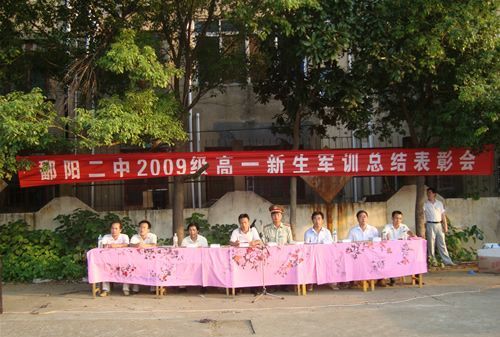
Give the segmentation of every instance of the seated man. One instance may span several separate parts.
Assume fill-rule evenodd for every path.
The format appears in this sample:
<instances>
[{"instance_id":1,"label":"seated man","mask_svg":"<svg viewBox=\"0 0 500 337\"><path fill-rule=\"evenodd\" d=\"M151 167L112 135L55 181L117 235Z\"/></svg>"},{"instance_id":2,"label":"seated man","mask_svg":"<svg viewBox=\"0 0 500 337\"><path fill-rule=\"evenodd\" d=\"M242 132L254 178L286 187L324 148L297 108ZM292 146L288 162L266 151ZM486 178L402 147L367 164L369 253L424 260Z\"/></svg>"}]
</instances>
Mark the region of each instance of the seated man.
<instances>
[{"instance_id":1,"label":"seated man","mask_svg":"<svg viewBox=\"0 0 500 337\"><path fill-rule=\"evenodd\" d=\"M313 227L309 228L304 234L304 242L306 243L325 244L329 244L333 243L333 239L331 234L328 229L323 227L323 223L324 217L322 211L316 211L312 213L311 218L313 222Z\"/></svg>"},{"instance_id":2,"label":"seated man","mask_svg":"<svg viewBox=\"0 0 500 337\"><path fill-rule=\"evenodd\" d=\"M263 239L264 243L274 242L279 245L289 244L293 242L293 238L291 230L290 225L286 224L287 225L283 224L282 219L284 211L283 207L276 205L272 205L269 209L272 219L272 223L265 226L263 230Z\"/></svg>"},{"instance_id":3,"label":"seated man","mask_svg":"<svg viewBox=\"0 0 500 337\"><path fill-rule=\"evenodd\" d=\"M247 245L251 247L255 247L261 245L262 242L258 233L255 227L250 228L249 218L248 214L239 214L238 221L241 226L233 231L230 238L230 245L233 246L238 247L241 245Z\"/></svg>"},{"instance_id":4,"label":"seated man","mask_svg":"<svg viewBox=\"0 0 500 337\"><path fill-rule=\"evenodd\" d=\"M348 239L352 241L366 241L371 240L375 237L379 237L378 231L375 227L368 224L368 214L365 210L361 210L357 212L356 217L358 221L358 225L351 228L348 235Z\"/></svg>"},{"instance_id":5,"label":"seated man","mask_svg":"<svg viewBox=\"0 0 500 337\"><path fill-rule=\"evenodd\" d=\"M122 226L121 221L114 221L111 223L110 230L111 234L107 234L102 238L102 242L103 248L117 248L128 247L129 243L129 237L125 234L121 234ZM100 293L100 297L104 297L108 295L110 288L110 282L102 282L102 289ZM123 294L128 297L129 294L129 285L125 283L123 285Z\"/></svg>"},{"instance_id":6,"label":"seated man","mask_svg":"<svg viewBox=\"0 0 500 337\"><path fill-rule=\"evenodd\" d=\"M392 212L392 223L385 226L382 232L382 239L389 240L404 240L410 237L416 236L409 230L408 226L402 223L403 216L402 211L396 210Z\"/></svg>"},{"instance_id":7,"label":"seated man","mask_svg":"<svg viewBox=\"0 0 500 337\"><path fill-rule=\"evenodd\" d=\"M199 225L195 223L190 223L187 228L189 235L184 238L181 244L181 247L208 247L208 243L206 238L199 234Z\"/></svg>"},{"instance_id":8,"label":"seated man","mask_svg":"<svg viewBox=\"0 0 500 337\"><path fill-rule=\"evenodd\" d=\"M415 235L409 230L408 226L402 223L403 216L402 211L396 210L392 212L392 223L385 226L382 232L382 239L387 240L405 240L409 237L414 237ZM395 283L395 278L391 278L389 283L392 287Z\"/></svg>"},{"instance_id":9,"label":"seated man","mask_svg":"<svg viewBox=\"0 0 500 337\"><path fill-rule=\"evenodd\" d=\"M358 223L358 225L351 228L348 235L348 239L352 241L367 241L379 236L378 230L375 227L368 224L368 214L365 210L361 210L357 212L356 216ZM355 282L349 282L349 285L352 286Z\"/></svg>"},{"instance_id":10,"label":"seated man","mask_svg":"<svg viewBox=\"0 0 500 337\"><path fill-rule=\"evenodd\" d=\"M321 211L313 211L311 218L313 222L313 227L309 228L304 234L304 243L323 244L329 244L333 243L333 239L331 233L327 228L323 227L324 216ZM335 282L328 285L333 289L338 289ZM312 291L313 289L312 285L307 285L307 291Z\"/></svg>"},{"instance_id":11,"label":"seated man","mask_svg":"<svg viewBox=\"0 0 500 337\"><path fill-rule=\"evenodd\" d=\"M199 225L195 223L191 223L187 226L187 230L189 235L184 238L181 243L181 247L195 247L197 248L208 247L208 243L206 238L199 234ZM179 286L178 289L179 292L187 292L186 286ZM201 287L200 291L201 295L206 293L206 287Z\"/></svg>"},{"instance_id":12,"label":"seated man","mask_svg":"<svg viewBox=\"0 0 500 337\"><path fill-rule=\"evenodd\" d=\"M138 230L138 234L133 235L130 241L130 247L147 248L156 247L157 243L157 236L150 232L151 228L151 223L146 220L142 220L139 224ZM139 285L135 283L132 287L132 293L139 293ZM154 292L154 287L151 287L150 290Z\"/></svg>"}]
</instances>

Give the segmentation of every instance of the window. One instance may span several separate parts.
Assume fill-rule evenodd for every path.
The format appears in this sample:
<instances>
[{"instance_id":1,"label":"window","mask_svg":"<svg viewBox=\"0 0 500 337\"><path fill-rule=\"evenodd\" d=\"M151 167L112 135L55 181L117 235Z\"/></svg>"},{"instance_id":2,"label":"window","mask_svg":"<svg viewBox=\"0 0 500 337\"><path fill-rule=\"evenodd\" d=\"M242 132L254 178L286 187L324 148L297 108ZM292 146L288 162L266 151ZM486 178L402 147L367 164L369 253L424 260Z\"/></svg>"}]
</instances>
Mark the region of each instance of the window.
<instances>
[{"instance_id":1,"label":"window","mask_svg":"<svg viewBox=\"0 0 500 337\"><path fill-rule=\"evenodd\" d=\"M195 31L197 35L197 41L199 45L196 57L198 62L198 80L201 85L212 85L217 83L222 80L225 83L242 83L246 81L247 72L246 69L246 59L247 61L245 35L239 32L237 28L228 21L224 20L218 20L209 24L204 36L200 35L206 22L204 21L198 21L195 25Z\"/></svg>"}]
</instances>

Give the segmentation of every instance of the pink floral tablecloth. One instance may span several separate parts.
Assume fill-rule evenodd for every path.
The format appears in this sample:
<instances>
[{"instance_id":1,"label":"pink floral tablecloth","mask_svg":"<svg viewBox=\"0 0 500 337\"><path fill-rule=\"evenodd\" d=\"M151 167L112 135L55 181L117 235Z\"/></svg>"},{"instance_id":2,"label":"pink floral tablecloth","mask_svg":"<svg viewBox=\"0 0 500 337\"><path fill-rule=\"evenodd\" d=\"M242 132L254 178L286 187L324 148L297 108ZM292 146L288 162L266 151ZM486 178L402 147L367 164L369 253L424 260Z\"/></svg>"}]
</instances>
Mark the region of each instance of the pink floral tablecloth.
<instances>
[{"instance_id":1,"label":"pink floral tablecloth","mask_svg":"<svg viewBox=\"0 0 500 337\"><path fill-rule=\"evenodd\" d=\"M169 286L192 285L225 287L229 288L236 287L260 286L263 282L267 285L312 283L316 284L385 278L427 273L426 254L426 240L417 239L405 241L359 242L322 245L289 245L280 247L246 248L223 247L219 248L172 248L168 247L144 248L93 249L87 253L88 263L88 283L95 283L104 281L135 284Z\"/></svg>"}]
</instances>

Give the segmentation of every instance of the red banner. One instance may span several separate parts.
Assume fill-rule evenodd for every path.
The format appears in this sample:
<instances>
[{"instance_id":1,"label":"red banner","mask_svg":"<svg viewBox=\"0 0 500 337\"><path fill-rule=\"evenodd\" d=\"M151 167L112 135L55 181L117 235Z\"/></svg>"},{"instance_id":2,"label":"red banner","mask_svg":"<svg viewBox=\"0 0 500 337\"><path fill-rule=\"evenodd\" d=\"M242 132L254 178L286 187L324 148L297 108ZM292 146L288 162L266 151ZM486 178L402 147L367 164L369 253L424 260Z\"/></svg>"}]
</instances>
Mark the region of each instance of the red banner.
<instances>
[{"instance_id":1,"label":"red banner","mask_svg":"<svg viewBox=\"0 0 500 337\"><path fill-rule=\"evenodd\" d=\"M484 152L474 153L468 149L456 148L445 151L433 148L409 149L394 148L326 150L270 151L240 151L177 153L152 153L38 156L18 157L18 160L27 160L32 162L31 170L19 171L19 175L21 187L25 187L56 184L64 184L133 179L140 179L193 174L208 163L208 168L201 174L211 176L347 176L400 176L423 175L491 175L493 171L494 152L492 147L488 147Z\"/></svg>"}]
</instances>

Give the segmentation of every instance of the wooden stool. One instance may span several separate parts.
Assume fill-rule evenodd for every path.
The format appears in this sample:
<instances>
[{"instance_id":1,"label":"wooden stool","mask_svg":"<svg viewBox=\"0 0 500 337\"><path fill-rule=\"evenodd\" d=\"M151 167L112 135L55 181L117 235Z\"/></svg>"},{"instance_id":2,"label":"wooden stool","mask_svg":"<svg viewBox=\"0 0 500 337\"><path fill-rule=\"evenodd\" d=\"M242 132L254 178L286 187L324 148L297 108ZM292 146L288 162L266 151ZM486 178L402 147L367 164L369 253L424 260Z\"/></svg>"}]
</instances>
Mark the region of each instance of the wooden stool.
<instances>
[{"instance_id":1,"label":"wooden stool","mask_svg":"<svg viewBox=\"0 0 500 337\"><path fill-rule=\"evenodd\" d=\"M156 292L156 297L158 298L162 298L165 294L166 296L167 290L166 292L166 287L160 286L156 286L155 288Z\"/></svg>"},{"instance_id":2,"label":"wooden stool","mask_svg":"<svg viewBox=\"0 0 500 337\"><path fill-rule=\"evenodd\" d=\"M92 283L92 296L95 300L97 293L101 291L101 284Z\"/></svg>"},{"instance_id":3,"label":"wooden stool","mask_svg":"<svg viewBox=\"0 0 500 337\"><path fill-rule=\"evenodd\" d=\"M362 283L362 288L363 292L365 292L369 289L367 288L370 287L371 291L374 291L375 287L375 280L363 280Z\"/></svg>"}]
</instances>

